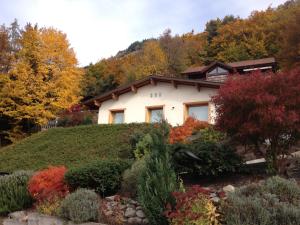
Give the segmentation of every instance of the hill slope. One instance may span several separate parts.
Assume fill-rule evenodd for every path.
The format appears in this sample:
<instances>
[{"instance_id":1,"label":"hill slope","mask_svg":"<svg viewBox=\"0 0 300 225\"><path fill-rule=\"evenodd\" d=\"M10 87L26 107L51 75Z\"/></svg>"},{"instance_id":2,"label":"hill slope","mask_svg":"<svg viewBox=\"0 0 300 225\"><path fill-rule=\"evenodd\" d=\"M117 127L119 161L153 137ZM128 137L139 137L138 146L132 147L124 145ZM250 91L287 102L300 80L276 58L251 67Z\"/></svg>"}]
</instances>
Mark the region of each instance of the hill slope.
<instances>
[{"instance_id":1,"label":"hill slope","mask_svg":"<svg viewBox=\"0 0 300 225\"><path fill-rule=\"evenodd\" d=\"M80 126L68 128L55 128L35 134L13 145L0 149L0 171L9 172L21 169L30 169L34 170L46 167L49 165L64 165L68 167L74 167L95 160L102 158L113 158L117 157L124 158L130 158L132 153L130 144L129 137L135 130L148 128L150 125L140 124L123 124L121 125L98 125Z\"/></svg>"}]
</instances>

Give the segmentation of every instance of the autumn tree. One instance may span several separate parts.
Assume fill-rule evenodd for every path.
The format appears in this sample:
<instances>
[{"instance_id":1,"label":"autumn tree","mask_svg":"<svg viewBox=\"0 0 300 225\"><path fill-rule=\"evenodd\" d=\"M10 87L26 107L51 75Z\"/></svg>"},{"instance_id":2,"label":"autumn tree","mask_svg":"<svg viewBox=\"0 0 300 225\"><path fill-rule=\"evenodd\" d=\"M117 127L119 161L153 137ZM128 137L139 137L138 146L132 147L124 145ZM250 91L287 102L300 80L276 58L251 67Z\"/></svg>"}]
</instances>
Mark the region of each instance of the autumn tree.
<instances>
[{"instance_id":1,"label":"autumn tree","mask_svg":"<svg viewBox=\"0 0 300 225\"><path fill-rule=\"evenodd\" d=\"M160 45L166 56L168 67L168 73L170 74L174 74L174 75L178 74L185 69L187 64L188 64L187 59L188 56L186 51L185 50L184 46L184 42L182 38L180 36L176 35L172 37L170 28L164 31L164 33L160 36L159 41Z\"/></svg>"},{"instance_id":2,"label":"autumn tree","mask_svg":"<svg viewBox=\"0 0 300 225\"><path fill-rule=\"evenodd\" d=\"M279 58L282 66L286 68L291 68L300 65L300 25L299 27L300 21L300 1L297 5L291 8L287 9L289 13L289 16L286 23L281 32L282 40L282 44L281 49L279 53Z\"/></svg>"},{"instance_id":3,"label":"autumn tree","mask_svg":"<svg viewBox=\"0 0 300 225\"><path fill-rule=\"evenodd\" d=\"M86 99L99 95L105 92L113 89L117 87L118 84L116 80L116 76L113 74L109 74L109 70L108 72L106 68L107 68L104 61L103 60L99 62L94 64L91 64L84 69L84 73L83 78L81 84L82 96Z\"/></svg>"},{"instance_id":4,"label":"autumn tree","mask_svg":"<svg viewBox=\"0 0 300 225\"><path fill-rule=\"evenodd\" d=\"M80 92L79 85L81 78L82 71L77 68L77 61L74 52L70 47L65 34L52 28L40 28L28 24L25 29L20 40L20 48L16 54L16 60L10 70L0 78L3 85L0 94L0 113L13 120L14 125L10 132L10 140L16 139L23 134L24 129L34 125L46 123L50 119L54 118L56 114L62 110L67 108L78 101Z\"/></svg>"},{"instance_id":5,"label":"autumn tree","mask_svg":"<svg viewBox=\"0 0 300 225\"><path fill-rule=\"evenodd\" d=\"M258 12L253 12L248 19L238 19L219 28L218 31L218 35L213 38L211 42L211 47L215 53L215 58L220 61L229 62L244 60L249 59L254 59L263 58L269 56L274 56L278 51L278 42L279 32L276 28L278 18L274 10L270 8L266 11Z\"/></svg>"},{"instance_id":6,"label":"autumn tree","mask_svg":"<svg viewBox=\"0 0 300 225\"><path fill-rule=\"evenodd\" d=\"M235 76L227 81L219 90L218 94L214 99L217 114L216 125L221 131L225 132L235 140L242 144L251 143L259 147L263 145L269 146L267 148L266 158L270 169L278 170L278 157L288 153L289 147L299 139L300 129L300 97L299 93L300 87L300 70L295 70L288 72L280 72L276 74L271 72L265 74L260 72L244 76Z\"/></svg>"}]
</instances>

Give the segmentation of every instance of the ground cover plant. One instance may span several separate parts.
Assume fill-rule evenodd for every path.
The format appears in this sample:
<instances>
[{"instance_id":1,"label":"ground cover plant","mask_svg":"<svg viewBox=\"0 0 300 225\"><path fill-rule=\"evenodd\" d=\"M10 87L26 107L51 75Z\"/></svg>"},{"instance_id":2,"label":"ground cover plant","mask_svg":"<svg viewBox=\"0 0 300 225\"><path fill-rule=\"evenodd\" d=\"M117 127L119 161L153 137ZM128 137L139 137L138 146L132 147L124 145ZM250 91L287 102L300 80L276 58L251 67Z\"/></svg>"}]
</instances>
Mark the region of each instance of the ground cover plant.
<instances>
[{"instance_id":1,"label":"ground cover plant","mask_svg":"<svg viewBox=\"0 0 300 225\"><path fill-rule=\"evenodd\" d=\"M236 192L229 194L227 200L222 203L221 207L225 225L251 225L255 224L270 225L296 225L300 224L300 188L296 182L278 177L273 177L266 180L263 185L252 184L248 186L240 188Z\"/></svg>"},{"instance_id":2,"label":"ground cover plant","mask_svg":"<svg viewBox=\"0 0 300 225\"><path fill-rule=\"evenodd\" d=\"M35 134L13 145L0 149L0 171L11 172L20 169L29 169L36 170L45 168L51 165L64 165L68 168L71 168L83 165L92 161L105 158L133 158L132 148L130 141L130 136L137 130L142 130L150 127L153 125L145 124L122 124L118 125L94 125L80 126L68 128L55 128Z\"/></svg>"}]
</instances>

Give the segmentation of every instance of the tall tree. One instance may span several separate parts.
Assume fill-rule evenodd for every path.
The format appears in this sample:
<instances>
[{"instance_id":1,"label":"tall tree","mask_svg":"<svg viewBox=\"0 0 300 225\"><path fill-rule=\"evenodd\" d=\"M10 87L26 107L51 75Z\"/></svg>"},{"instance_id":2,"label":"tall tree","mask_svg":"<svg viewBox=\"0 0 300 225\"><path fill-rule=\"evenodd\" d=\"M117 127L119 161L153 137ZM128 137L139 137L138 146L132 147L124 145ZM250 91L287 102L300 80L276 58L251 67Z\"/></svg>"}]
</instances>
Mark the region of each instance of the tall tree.
<instances>
[{"instance_id":1,"label":"tall tree","mask_svg":"<svg viewBox=\"0 0 300 225\"><path fill-rule=\"evenodd\" d=\"M284 27L281 32L282 40L282 46L280 51L278 55L282 66L286 68L291 68L296 66L300 66L300 25L299 27L300 21L300 1L298 5L297 3L292 9L288 9L289 13L289 15L286 23Z\"/></svg>"},{"instance_id":2,"label":"tall tree","mask_svg":"<svg viewBox=\"0 0 300 225\"><path fill-rule=\"evenodd\" d=\"M74 52L70 47L65 34L52 28L40 28L28 24L25 29L20 40L20 49L16 55L16 61L10 71L1 78L3 85L0 95L0 113L10 118L15 122L10 134L10 139L13 140L19 136L24 129L31 125L46 123L48 119L53 118L60 111L69 107L78 101L80 92L79 85L82 73L77 67L77 61Z\"/></svg>"},{"instance_id":3,"label":"tall tree","mask_svg":"<svg viewBox=\"0 0 300 225\"><path fill-rule=\"evenodd\" d=\"M251 143L257 146L268 146L267 151L266 158L269 163L270 169L278 170L278 157L287 154L289 149L300 137L300 97L299 93L300 87L300 70L294 70L289 72L272 73L264 74L260 72L252 74L248 76L239 76L229 79L220 89L217 96L214 99L217 113L216 126L221 130L225 132L234 139L242 144Z\"/></svg>"},{"instance_id":4,"label":"tall tree","mask_svg":"<svg viewBox=\"0 0 300 225\"><path fill-rule=\"evenodd\" d=\"M107 75L106 72L109 72L106 70L106 66L104 61L101 61L95 64L92 64L85 68L84 78L82 80L81 84L82 96L86 99L99 95L105 92L113 89L117 87L117 83L115 79L115 76L112 74Z\"/></svg>"},{"instance_id":5,"label":"tall tree","mask_svg":"<svg viewBox=\"0 0 300 225\"><path fill-rule=\"evenodd\" d=\"M188 57L187 53L184 48L184 41L181 37L177 35L173 37L172 37L170 28L164 31L164 33L160 36L159 41L159 42L166 56L168 66L168 70L169 74L172 74L177 75L186 68L186 66L188 63Z\"/></svg>"}]
</instances>

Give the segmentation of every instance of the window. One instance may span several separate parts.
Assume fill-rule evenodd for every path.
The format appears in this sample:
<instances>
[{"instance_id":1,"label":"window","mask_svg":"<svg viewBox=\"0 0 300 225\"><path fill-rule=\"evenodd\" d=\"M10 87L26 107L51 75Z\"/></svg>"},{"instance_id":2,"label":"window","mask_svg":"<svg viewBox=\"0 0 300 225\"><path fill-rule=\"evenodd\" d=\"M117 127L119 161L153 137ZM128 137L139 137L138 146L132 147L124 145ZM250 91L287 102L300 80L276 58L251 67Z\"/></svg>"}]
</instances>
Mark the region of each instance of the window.
<instances>
[{"instance_id":1,"label":"window","mask_svg":"<svg viewBox=\"0 0 300 225\"><path fill-rule=\"evenodd\" d=\"M152 106L150 107L146 107L146 122L155 123L161 122L162 121L164 117L163 110L163 106Z\"/></svg>"},{"instance_id":2,"label":"window","mask_svg":"<svg viewBox=\"0 0 300 225\"><path fill-rule=\"evenodd\" d=\"M203 121L207 121L208 123L209 117L209 107L207 102L201 102L199 103L189 103L185 104L185 108L184 119L187 119L187 117L192 117L198 120Z\"/></svg>"},{"instance_id":3,"label":"window","mask_svg":"<svg viewBox=\"0 0 300 225\"><path fill-rule=\"evenodd\" d=\"M226 70L220 67L217 67L211 71L207 73L209 76L220 75L224 75L228 74L228 70Z\"/></svg>"},{"instance_id":4,"label":"window","mask_svg":"<svg viewBox=\"0 0 300 225\"><path fill-rule=\"evenodd\" d=\"M120 110L111 110L110 112L109 123L112 124L119 124L124 123L124 110L122 109Z\"/></svg>"}]
</instances>

